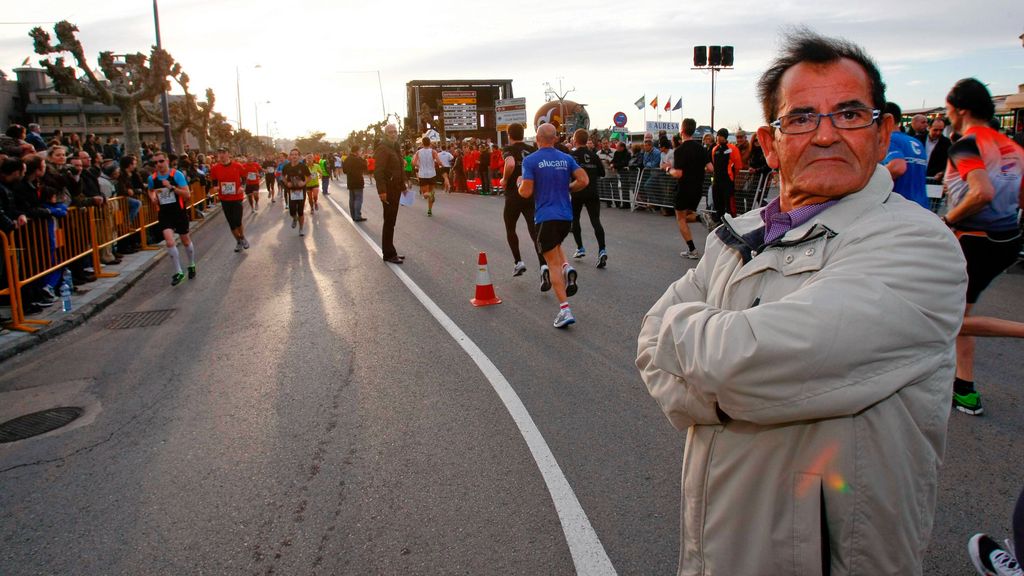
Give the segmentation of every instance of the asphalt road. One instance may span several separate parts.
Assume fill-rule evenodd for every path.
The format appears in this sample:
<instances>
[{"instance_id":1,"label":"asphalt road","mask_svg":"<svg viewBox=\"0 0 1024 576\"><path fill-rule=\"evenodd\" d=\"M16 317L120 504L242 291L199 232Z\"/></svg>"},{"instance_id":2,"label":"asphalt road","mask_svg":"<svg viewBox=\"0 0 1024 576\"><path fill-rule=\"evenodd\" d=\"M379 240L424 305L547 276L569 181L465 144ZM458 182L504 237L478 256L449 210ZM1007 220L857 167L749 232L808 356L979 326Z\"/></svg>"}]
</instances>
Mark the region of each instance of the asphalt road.
<instances>
[{"instance_id":1,"label":"asphalt road","mask_svg":"<svg viewBox=\"0 0 1024 576\"><path fill-rule=\"evenodd\" d=\"M63 403L86 407L86 415L65 429L0 448L0 574L573 574L574 562L547 484L515 421L480 368L357 232L357 225L379 242L381 213L372 188L367 189L363 224L354 224L326 200L304 239L296 236L278 202L244 218L253 247L238 255L220 214L198 232L199 277L172 288L166 259L116 303L78 329L4 363L0 383L0 416ZM527 257L528 274L515 279L501 223L502 198L440 194L431 219L422 200L400 212L395 245L408 259L401 269L486 356L522 401L615 569L620 574L674 574L678 544L679 475L683 435L673 430L641 383L632 364L640 318L658 296L694 262L681 259L674 220L654 214L603 209L610 258L607 270L595 270L596 243L586 222L584 236L591 254L578 263L580 291L571 301L579 323L564 332L550 327L558 307L551 294L540 293L536 259ZM978 529L1006 536L1024 465L1021 342L989 339L978 344L977 374L988 412L984 417L952 416L935 529L925 574L972 575L964 544ZM1024 321L1024 273L1001 277L985 295L977 310ZM489 255L491 275L502 304L480 309L471 306L480 251ZM105 325L123 313L165 309L175 311L162 325L113 331ZM332 197L347 208L345 189L335 186ZM524 224L520 224L522 250L530 255Z\"/></svg>"}]
</instances>

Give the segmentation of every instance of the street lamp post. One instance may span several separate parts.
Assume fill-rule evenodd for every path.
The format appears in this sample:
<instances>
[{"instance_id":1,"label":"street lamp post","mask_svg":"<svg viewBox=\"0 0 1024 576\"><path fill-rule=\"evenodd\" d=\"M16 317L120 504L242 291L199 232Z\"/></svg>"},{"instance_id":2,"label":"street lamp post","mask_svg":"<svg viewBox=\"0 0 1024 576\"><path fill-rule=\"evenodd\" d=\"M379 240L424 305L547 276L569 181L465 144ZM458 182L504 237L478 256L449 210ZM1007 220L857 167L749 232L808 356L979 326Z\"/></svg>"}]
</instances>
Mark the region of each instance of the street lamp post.
<instances>
[{"instance_id":1,"label":"street lamp post","mask_svg":"<svg viewBox=\"0 0 1024 576\"><path fill-rule=\"evenodd\" d=\"M165 140L165 150L169 153L173 153L173 146L170 123L169 112L169 108L166 90L162 90L161 95L162 118ZM158 49L162 48L160 31L158 7L157 0L153 0L153 8L156 39L156 46Z\"/></svg>"}]
</instances>

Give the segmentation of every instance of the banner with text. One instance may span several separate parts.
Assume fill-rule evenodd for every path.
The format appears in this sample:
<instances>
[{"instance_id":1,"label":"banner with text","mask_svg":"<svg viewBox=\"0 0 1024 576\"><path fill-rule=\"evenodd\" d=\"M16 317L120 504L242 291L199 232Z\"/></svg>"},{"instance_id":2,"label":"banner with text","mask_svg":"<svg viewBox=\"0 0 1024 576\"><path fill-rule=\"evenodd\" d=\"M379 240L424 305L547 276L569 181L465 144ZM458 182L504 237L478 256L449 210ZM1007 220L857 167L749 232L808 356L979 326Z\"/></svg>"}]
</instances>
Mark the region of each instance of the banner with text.
<instances>
[{"instance_id":1,"label":"banner with text","mask_svg":"<svg viewBox=\"0 0 1024 576\"><path fill-rule=\"evenodd\" d=\"M463 131L474 130L478 129L477 96L477 91L442 91L442 98L444 125L445 131Z\"/></svg>"},{"instance_id":2,"label":"banner with text","mask_svg":"<svg viewBox=\"0 0 1024 576\"><path fill-rule=\"evenodd\" d=\"M665 130L667 134L672 135L680 132L680 122L674 122L646 121L646 131L653 134L661 130Z\"/></svg>"}]
</instances>

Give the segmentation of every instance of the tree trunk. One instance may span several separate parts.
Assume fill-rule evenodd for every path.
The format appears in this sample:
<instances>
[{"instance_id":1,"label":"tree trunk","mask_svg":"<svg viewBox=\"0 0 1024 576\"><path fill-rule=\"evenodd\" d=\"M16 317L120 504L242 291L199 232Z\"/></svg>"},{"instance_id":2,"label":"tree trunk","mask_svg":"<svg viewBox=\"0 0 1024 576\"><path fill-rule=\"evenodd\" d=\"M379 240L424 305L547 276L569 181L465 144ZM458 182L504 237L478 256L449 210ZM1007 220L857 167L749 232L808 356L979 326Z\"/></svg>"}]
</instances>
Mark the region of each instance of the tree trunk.
<instances>
[{"instance_id":1,"label":"tree trunk","mask_svg":"<svg viewBox=\"0 0 1024 576\"><path fill-rule=\"evenodd\" d=\"M138 104L134 102L118 102L117 104L121 110L122 121L122 125L124 132L124 141L123 146L124 154L133 154L137 157L141 158L141 145L139 133L138 108Z\"/></svg>"}]
</instances>

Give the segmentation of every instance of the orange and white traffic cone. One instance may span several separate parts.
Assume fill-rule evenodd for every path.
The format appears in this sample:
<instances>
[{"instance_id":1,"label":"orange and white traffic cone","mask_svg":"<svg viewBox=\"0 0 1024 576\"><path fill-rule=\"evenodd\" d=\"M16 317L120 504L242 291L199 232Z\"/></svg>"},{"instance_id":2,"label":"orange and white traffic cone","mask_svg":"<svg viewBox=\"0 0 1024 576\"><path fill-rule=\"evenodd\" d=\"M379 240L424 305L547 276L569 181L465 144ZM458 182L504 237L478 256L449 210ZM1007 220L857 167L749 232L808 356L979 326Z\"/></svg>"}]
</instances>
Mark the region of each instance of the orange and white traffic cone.
<instances>
[{"instance_id":1,"label":"orange and white traffic cone","mask_svg":"<svg viewBox=\"0 0 1024 576\"><path fill-rule=\"evenodd\" d=\"M486 252L480 252L478 260L478 272L475 298L471 299L471 303L475 306L485 306L499 304L503 301L496 296L490 277L488 270Z\"/></svg>"}]
</instances>

